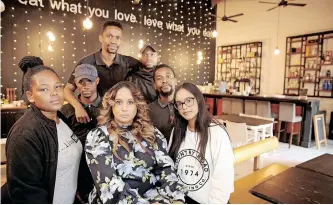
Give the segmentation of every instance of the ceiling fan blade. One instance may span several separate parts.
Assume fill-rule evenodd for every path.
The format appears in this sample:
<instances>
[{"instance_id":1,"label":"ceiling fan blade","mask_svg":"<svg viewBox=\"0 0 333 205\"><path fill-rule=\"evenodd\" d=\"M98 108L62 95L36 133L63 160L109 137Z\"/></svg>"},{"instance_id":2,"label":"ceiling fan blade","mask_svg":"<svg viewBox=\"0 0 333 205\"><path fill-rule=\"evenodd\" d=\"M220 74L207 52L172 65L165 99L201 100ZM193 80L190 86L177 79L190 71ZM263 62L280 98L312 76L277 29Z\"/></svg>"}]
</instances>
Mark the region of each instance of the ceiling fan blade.
<instances>
[{"instance_id":1,"label":"ceiling fan blade","mask_svg":"<svg viewBox=\"0 0 333 205\"><path fill-rule=\"evenodd\" d=\"M279 5L277 6L267 10L268 11L270 11L278 7L279 7Z\"/></svg>"},{"instance_id":2,"label":"ceiling fan blade","mask_svg":"<svg viewBox=\"0 0 333 205\"><path fill-rule=\"evenodd\" d=\"M259 3L272 4L279 4L274 2L273 2L259 1Z\"/></svg>"},{"instance_id":3,"label":"ceiling fan blade","mask_svg":"<svg viewBox=\"0 0 333 205\"><path fill-rule=\"evenodd\" d=\"M238 21L231 19L227 19L227 21L231 21L232 22L237 23Z\"/></svg>"},{"instance_id":4,"label":"ceiling fan blade","mask_svg":"<svg viewBox=\"0 0 333 205\"><path fill-rule=\"evenodd\" d=\"M239 16L243 16L245 14L241 13L240 14L232 15L233 16L228 16L228 18L238 17Z\"/></svg>"},{"instance_id":5,"label":"ceiling fan blade","mask_svg":"<svg viewBox=\"0 0 333 205\"><path fill-rule=\"evenodd\" d=\"M308 4L293 3L288 3L288 6L298 6L302 7Z\"/></svg>"},{"instance_id":6,"label":"ceiling fan blade","mask_svg":"<svg viewBox=\"0 0 333 205\"><path fill-rule=\"evenodd\" d=\"M214 15L214 14L209 13L208 15L213 16L211 17L221 18L222 18L222 17Z\"/></svg>"}]
</instances>

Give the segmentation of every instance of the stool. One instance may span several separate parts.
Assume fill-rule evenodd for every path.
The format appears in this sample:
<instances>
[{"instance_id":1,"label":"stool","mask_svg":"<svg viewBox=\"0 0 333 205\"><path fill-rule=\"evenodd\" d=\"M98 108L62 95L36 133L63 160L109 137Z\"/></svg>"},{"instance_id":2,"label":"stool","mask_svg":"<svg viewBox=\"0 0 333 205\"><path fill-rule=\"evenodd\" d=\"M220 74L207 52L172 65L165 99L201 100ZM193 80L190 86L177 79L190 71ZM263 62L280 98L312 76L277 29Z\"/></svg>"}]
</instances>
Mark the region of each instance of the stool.
<instances>
[{"instance_id":1,"label":"stool","mask_svg":"<svg viewBox=\"0 0 333 205\"><path fill-rule=\"evenodd\" d=\"M243 100L239 99L232 99L231 113L236 115L240 115L238 114L243 113Z\"/></svg>"},{"instance_id":2,"label":"stool","mask_svg":"<svg viewBox=\"0 0 333 205\"><path fill-rule=\"evenodd\" d=\"M232 98L222 98L222 113L225 114L232 114L231 110L232 106Z\"/></svg>"},{"instance_id":3,"label":"stool","mask_svg":"<svg viewBox=\"0 0 333 205\"><path fill-rule=\"evenodd\" d=\"M245 111L244 111L246 115L256 115L257 111L257 106L256 101L252 100L245 100L244 103Z\"/></svg>"},{"instance_id":4,"label":"stool","mask_svg":"<svg viewBox=\"0 0 333 205\"><path fill-rule=\"evenodd\" d=\"M289 143L289 148L290 148L292 141L293 135L296 134L297 134L298 138L297 139L297 145L300 145L300 131L298 132L294 132L294 124L302 121L302 117L300 116L296 116L296 105L293 103L285 103L281 102L279 105L279 112L278 131L278 139L280 139L280 133L283 131L286 133L287 129L287 125L286 125L284 130L283 130L281 130L281 126L282 122L291 123L291 129Z\"/></svg>"}]
</instances>

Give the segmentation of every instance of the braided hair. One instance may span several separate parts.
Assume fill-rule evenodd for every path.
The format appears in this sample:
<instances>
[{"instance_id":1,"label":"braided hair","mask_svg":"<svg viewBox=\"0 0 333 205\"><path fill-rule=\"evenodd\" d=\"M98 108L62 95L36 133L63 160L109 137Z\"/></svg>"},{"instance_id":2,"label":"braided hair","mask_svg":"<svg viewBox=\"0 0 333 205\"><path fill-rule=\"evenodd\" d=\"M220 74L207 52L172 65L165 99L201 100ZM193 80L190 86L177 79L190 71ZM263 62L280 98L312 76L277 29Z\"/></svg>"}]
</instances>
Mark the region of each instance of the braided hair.
<instances>
[{"instance_id":1,"label":"braided hair","mask_svg":"<svg viewBox=\"0 0 333 205\"><path fill-rule=\"evenodd\" d=\"M25 56L20 60L19 64L18 64L23 73L22 82L22 94L21 98L25 93L26 91L30 91L31 89L32 81L32 77L38 73L42 71L47 70L52 72L58 76L56 72L51 68L46 66L45 67L43 61L41 58L34 56Z\"/></svg>"}]
</instances>

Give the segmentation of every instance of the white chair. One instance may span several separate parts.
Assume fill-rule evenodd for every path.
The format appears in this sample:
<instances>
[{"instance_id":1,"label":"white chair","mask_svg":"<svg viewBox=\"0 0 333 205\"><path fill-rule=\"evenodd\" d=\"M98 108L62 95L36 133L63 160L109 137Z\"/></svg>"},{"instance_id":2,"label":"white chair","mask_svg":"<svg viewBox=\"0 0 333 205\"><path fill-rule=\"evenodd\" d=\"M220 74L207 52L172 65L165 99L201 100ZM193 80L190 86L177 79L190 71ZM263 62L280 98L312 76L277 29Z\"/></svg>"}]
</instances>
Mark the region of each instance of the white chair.
<instances>
[{"instance_id":1,"label":"white chair","mask_svg":"<svg viewBox=\"0 0 333 205\"><path fill-rule=\"evenodd\" d=\"M287 124L290 123L291 123L291 129L289 143L289 148L290 148L292 141L293 135L296 134L297 134L298 138L297 139L297 145L301 144L300 143L300 131L298 132L294 132L293 128L294 124L302 121L302 117L300 116L296 116L296 107L295 103L286 103L282 102L280 103L279 104L279 112L278 131L278 139L280 139L280 132L283 131L287 132ZM281 126L282 122L286 122L286 125L284 130L281 130Z\"/></svg>"},{"instance_id":2,"label":"white chair","mask_svg":"<svg viewBox=\"0 0 333 205\"><path fill-rule=\"evenodd\" d=\"M273 135L274 118L268 118L255 115L239 114L239 116L252 117L250 118L261 119L271 121L272 123L271 125L267 127L265 132L264 135L265 139L267 137L272 137ZM261 135L263 134L261 130L259 130L259 135L263 136ZM250 135L254 135L251 133L250 131Z\"/></svg>"},{"instance_id":3,"label":"white chair","mask_svg":"<svg viewBox=\"0 0 333 205\"><path fill-rule=\"evenodd\" d=\"M226 121L226 126L228 133L230 136L232 145L234 148L237 147L245 145L252 141L254 139L248 136L247 127L245 123L236 123L228 121Z\"/></svg>"},{"instance_id":4,"label":"white chair","mask_svg":"<svg viewBox=\"0 0 333 205\"><path fill-rule=\"evenodd\" d=\"M232 99L232 103L231 112L232 114L237 115L241 113L243 113L243 100L241 99Z\"/></svg>"},{"instance_id":5,"label":"white chair","mask_svg":"<svg viewBox=\"0 0 333 205\"><path fill-rule=\"evenodd\" d=\"M232 114L231 109L232 111L231 107L232 109L232 98L222 98L222 113L225 114Z\"/></svg>"},{"instance_id":6,"label":"white chair","mask_svg":"<svg viewBox=\"0 0 333 205\"><path fill-rule=\"evenodd\" d=\"M254 100L245 100L244 103L244 113L248 115L256 115L257 109L256 101Z\"/></svg>"}]
</instances>

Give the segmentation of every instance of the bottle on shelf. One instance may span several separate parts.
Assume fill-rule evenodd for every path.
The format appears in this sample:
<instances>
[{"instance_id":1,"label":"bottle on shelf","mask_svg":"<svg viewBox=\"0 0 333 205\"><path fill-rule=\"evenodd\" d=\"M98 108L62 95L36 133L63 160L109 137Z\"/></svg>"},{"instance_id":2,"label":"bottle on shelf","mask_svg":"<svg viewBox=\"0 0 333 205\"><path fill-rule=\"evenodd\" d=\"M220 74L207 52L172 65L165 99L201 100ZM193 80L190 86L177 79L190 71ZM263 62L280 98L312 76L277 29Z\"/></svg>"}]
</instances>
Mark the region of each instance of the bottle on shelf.
<instances>
[{"instance_id":1,"label":"bottle on shelf","mask_svg":"<svg viewBox=\"0 0 333 205\"><path fill-rule=\"evenodd\" d=\"M323 84L323 90L328 90L328 81L326 79Z\"/></svg>"}]
</instances>

